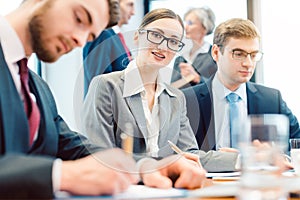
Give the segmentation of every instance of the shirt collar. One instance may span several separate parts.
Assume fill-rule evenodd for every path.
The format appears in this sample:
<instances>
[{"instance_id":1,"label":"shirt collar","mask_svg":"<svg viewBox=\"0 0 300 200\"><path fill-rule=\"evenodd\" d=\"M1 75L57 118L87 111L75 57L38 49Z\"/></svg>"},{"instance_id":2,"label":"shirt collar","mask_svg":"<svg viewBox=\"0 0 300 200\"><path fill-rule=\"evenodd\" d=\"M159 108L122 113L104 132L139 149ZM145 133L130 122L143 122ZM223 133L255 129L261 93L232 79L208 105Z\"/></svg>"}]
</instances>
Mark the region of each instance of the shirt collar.
<instances>
[{"instance_id":1,"label":"shirt collar","mask_svg":"<svg viewBox=\"0 0 300 200\"><path fill-rule=\"evenodd\" d=\"M142 92L146 90L145 89L139 72L138 68L136 64L136 60L134 59L129 63L127 67L124 71L124 86L123 97L133 96L134 95ZM165 82L164 84L160 71L157 78L157 89L156 93L158 94L158 97L165 89L170 96L175 96L175 94L167 88Z\"/></svg>"},{"instance_id":2,"label":"shirt collar","mask_svg":"<svg viewBox=\"0 0 300 200\"><path fill-rule=\"evenodd\" d=\"M112 27L113 31L117 34L121 32L121 30L119 26L117 25L116 25Z\"/></svg>"},{"instance_id":3,"label":"shirt collar","mask_svg":"<svg viewBox=\"0 0 300 200\"><path fill-rule=\"evenodd\" d=\"M217 75L217 73L214 77L213 82L213 86L216 96L219 100L226 99L226 96L231 93L232 93L232 91L226 88L220 81ZM237 90L233 91L234 93L238 94L243 101L247 102L246 85L245 83L244 83L240 85L240 86Z\"/></svg>"},{"instance_id":4,"label":"shirt collar","mask_svg":"<svg viewBox=\"0 0 300 200\"><path fill-rule=\"evenodd\" d=\"M20 39L15 31L6 19L2 16L0 16L0 40L2 47L5 59L7 63L15 63L20 60L26 57L24 48Z\"/></svg>"}]
</instances>

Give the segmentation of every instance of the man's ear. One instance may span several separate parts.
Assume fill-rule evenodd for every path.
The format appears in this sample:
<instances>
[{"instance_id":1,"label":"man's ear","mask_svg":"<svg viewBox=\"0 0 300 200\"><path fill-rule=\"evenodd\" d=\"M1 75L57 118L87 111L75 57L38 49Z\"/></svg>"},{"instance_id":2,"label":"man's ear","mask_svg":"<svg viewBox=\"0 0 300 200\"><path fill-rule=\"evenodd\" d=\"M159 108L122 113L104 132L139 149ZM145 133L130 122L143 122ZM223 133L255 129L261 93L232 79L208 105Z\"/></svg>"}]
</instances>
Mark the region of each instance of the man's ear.
<instances>
[{"instance_id":1,"label":"man's ear","mask_svg":"<svg viewBox=\"0 0 300 200\"><path fill-rule=\"evenodd\" d=\"M137 30L134 34L133 41L134 41L134 45L138 46L138 44L139 34Z\"/></svg>"},{"instance_id":2,"label":"man's ear","mask_svg":"<svg viewBox=\"0 0 300 200\"><path fill-rule=\"evenodd\" d=\"M213 59L215 59L213 60L217 62L218 60L218 52L220 51L220 47L215 44L212 46L212 48L211 53Z\"/></svg>"}]
</instances>

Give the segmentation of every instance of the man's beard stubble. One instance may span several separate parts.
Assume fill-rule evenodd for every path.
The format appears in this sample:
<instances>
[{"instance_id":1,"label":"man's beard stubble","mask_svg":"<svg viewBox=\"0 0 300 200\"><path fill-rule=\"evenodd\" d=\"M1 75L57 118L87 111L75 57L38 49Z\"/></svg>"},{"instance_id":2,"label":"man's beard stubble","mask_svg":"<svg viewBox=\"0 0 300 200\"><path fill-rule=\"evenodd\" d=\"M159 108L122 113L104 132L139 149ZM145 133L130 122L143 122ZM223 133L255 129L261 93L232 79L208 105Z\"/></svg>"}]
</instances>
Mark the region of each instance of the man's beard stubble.
<instances>
[{"instance_id":1,"label":"man's beard stubble","mask_svg":"<svg viewBox=\"0 0 300 200\"><path fill-rule=\"evenodd\" d=\"M32 17L29 23L29 29L31 40L31 45L34 53L36 53L37 57L41 60L45 62L53 62L57 60L57 59L47 48L44 41L42 40L42 36L44 32L45 34L45 28L43 25L42 18L41 14L36 14L36 15Z\"/></svg>"}]
</instances>

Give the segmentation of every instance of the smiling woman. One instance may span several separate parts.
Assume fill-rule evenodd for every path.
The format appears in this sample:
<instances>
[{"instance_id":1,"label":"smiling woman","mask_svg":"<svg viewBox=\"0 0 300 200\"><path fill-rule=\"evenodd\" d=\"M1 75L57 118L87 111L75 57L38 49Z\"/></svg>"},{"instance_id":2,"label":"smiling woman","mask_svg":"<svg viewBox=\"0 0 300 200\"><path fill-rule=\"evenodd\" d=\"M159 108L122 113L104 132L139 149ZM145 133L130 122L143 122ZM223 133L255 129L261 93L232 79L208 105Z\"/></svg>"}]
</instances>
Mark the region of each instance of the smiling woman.
<instances>
[{"instance_id":1,"label":"smiling woman","mask_svg":"<svg viewBox=\"0 0 300 200\"><path fill-rule=\"evenodd\" d=\"M83 116L83 130L92 141L104 148L110 148L114 146L121 147L122 141L121 134L126 132L126 124L132 124L134 131L132 131L134 141L134 157L145 156L164 157L173 154L173 150L169 147L168 140L170 140L183 150L192 152L198 149L192 130L185 115L186 111L185 100L183 94L178 90L164 83L160 73L160 69L166 67L170 62L178 51L180 51L184 45L181 40L183 36L183 23L180 17L170 10L161 8L149 12L143 19L140 26L134 35L134 42L137 47L137 52L136 59L130 62L128 66L125 70L101 75L94 78L90 85L84 104L82 116Z\"/></svg>"}]
</instances>

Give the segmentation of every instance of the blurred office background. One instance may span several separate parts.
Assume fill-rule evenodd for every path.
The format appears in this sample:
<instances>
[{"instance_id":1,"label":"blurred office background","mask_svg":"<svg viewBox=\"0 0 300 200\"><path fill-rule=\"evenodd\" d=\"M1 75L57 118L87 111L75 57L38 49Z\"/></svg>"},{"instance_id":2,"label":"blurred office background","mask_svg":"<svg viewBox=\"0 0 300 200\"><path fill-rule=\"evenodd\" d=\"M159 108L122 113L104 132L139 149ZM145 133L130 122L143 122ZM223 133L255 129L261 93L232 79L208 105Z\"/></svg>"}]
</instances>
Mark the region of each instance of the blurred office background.
<instances>
[{"instance_id":1,"label":"blurred office background","mask_svg":"<svg viewBox=\"0 0 300 200\"><path fill-rule=\"evenodd\" d=\"M216 16L216 25L230 18L238 17L251 19L258 27L262 34L262 50L264 54L263 60L258 64L253 81L272 87L279 89L282 93L283 97L295 115L300 119L300 94L298 73L300 66L298 58L300 58L299 50L300 44L299 38L300 32L300 14L297 0L279 0L275 1L271 0L209 0L136 0L136 13L130 20L129 24L122 27L122 32L127 32L126 36L126 41L130 47L134 49L131 35L138 26L145 12L160 7L165 7L173 10L183 17L184 14L189 8L207 6L213 10ZM78 48L72 52L62 57L56 62L51 64L38 62L34 55L30 60L30 67L39 73L48 83L54 95L57 102L59 112L68 123L72 129L79 130L80 126L80 111L83 95L82 58L82 49ZM23 0L6 1L8 0L0 0L0 15L4 15L18 6ZM212 43L213 34L205 39Z\"/></svg>"}]
</instances>

